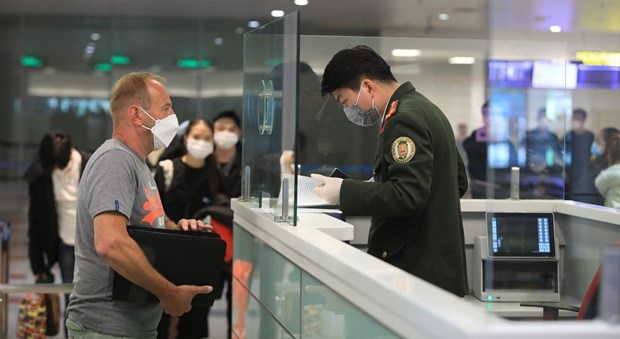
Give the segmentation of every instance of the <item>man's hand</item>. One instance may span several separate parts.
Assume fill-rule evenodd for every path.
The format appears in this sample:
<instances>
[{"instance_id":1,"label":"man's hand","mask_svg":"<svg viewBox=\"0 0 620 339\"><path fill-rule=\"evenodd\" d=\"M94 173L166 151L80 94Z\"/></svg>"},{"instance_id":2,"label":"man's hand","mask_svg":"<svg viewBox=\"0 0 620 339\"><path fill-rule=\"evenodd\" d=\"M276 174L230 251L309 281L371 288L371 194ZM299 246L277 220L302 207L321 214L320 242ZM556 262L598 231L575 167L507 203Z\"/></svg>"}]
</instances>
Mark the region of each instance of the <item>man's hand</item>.
<instances>
[{"instance_id":1,"label":"man's hand","mask_svg":"<svg viewBox=\"0 0 620 339\"><path fill-rule=\"evenodd\" d=\"M342 178L332 177L327 177L322 175L316 174L311 174L312 178L320 182L319 187L314 188L314 192L320 197L330 203L335 204L340 204L340 190L343 180Z\"/></svg>"},{"instance_id":2,"label":"man's hand","mask_svg":"<svg viewBox=\"0 0 620 339\"><path fill-rule=\"evenodd\" d=\"M169 297L160 299L160 305L165 312L174 316L179 316L191 310L191 303L194 297L198 294L207 294L212 292L213 287L208 285L201 286L189 285L180 285L175 289L175 293L170 294Z\"/></svg>"},{"instance_id":3,"label":"man's hand","mask_svg":"<svg viewBox=\"0 0 620 339\"><path fill-rule=\"evenodd\" d=\"M208 224L203 224L205 223L201 220L191 219L180 219L177 225L177 229L180 229L186 231L213 231L213 227L212 226Z\"/></svg>"},{"instance_id":4,"label":"man's hand","mask_svg":"<svg viewBox=\"0 0 620 339\"><path fill-rule=\"evenodd\" d=\"M295 161L294 156L294 152L290 150L284 150L280 158L280 165L281 173L284 174L293 174L294 172Z\"/></svg>"}]
</instances>

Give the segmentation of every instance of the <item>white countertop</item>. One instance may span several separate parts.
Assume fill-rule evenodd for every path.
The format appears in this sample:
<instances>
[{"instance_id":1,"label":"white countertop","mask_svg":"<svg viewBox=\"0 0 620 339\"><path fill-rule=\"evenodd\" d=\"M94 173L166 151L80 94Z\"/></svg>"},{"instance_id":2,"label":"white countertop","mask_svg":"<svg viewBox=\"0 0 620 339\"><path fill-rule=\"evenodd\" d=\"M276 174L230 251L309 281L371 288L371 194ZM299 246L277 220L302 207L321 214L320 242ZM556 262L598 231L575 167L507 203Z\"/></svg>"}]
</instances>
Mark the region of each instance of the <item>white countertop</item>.
<instances>
[{"instance_id":1,"label":"white countertop","mask_svg":"<svg viewBox=\"0 0 620 339\"><path fill-rule=\"evenodd\" d=\"M298 220L297 227L311 227L321 231L339 240L346 241L352 240L354 236L354 226L341 220L326 214L325 213L341 214L339 210L306 209L299 209L297 214Z\"/></svg>"},{"instance_id":2,"label":"white countertop","mask_svg":"<svg viewBox=\"0 0 620 339\"><path fill-rule=\"evenodd\" d=\"M258 212L254 206L233 199L232 207L235 212L235 222L266 244L350 302L403 337L442 338L498 338L506 339L519 338L537 339L560 338L620 338L620 326L613 326L600 321L580 322L573 321L551 322L538 322L532 321L514 322L503 319L486 310L478 304L472 304L420 279L365 253L330 236L318 227L307 227L305 223L312 223L317 216L300 219L302 227L295 227L285 223L277 223ZM477 210L484 201L465 202L465 207L470 211ZM542 201L543 204L556 204L556 202ZM319 216L321 224L326 220Z\"/></svg>"}]
</instances>

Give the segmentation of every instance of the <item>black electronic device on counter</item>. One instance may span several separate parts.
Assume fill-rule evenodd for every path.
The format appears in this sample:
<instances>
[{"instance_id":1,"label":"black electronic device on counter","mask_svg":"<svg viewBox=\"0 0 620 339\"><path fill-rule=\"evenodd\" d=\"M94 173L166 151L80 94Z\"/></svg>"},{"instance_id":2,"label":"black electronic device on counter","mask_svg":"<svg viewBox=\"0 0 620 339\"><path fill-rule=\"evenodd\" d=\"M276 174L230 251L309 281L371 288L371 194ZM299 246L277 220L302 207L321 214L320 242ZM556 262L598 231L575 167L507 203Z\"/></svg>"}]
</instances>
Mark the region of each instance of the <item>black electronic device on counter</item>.
<instances>
[{"instance_id":1,"label":"black electronic device on counter","mask_svg":"<svg viewBox=\"0 0 620 339\"><path fill-rule=\"evenodd\" d=\"M556 233L554 215L550 212L486 212L486 236L476 236L474 240L474 251L472 257L472 276L473 294L482 301L493 302L559 302L562 282L559 243Z\"/></svg>"},{"instance_id":2,"label":"black electronic device on counter","mask_svg":"<svg viewBox=\"0 0 620 339\"><path fill-rule=\"evenodd\" d=\"M329 176L332 177L337 177L343 179L348 179L349 177L348 175L338 168L334 168L334 169Z\"/></svg>"},{"instance_id":3,"label":"black electronic device on counter","mask_svg":"<svg viewBox=\"0 0 620 339\"><path fill-rule=\"evenodd\" d=\"M219 293L215 290L219 285L224 259L226 244L216 232L172 230L137 226L127 226L128 233L141 247L145 255L154 268L167 279L176 285L211 285L214 289L211 293L195 295L191 305L200 306L212 306L215 298ZM114 274L113 293L113 299L145 303L159 301L154 295L115 272Z\"/></svg>"},{"instance_id":4,"label":"black electronic device on counter","mask_svg":"<svg viewBox=\"0 0 620 339\"><path fill-rule=\"evenodd\" d=\"M488 255L492 257L551 258L556 257L555 246L554 218L552 213L531 212L527 213L488 212L486 218L487 225Z\"/></svg>"}]
</instances>

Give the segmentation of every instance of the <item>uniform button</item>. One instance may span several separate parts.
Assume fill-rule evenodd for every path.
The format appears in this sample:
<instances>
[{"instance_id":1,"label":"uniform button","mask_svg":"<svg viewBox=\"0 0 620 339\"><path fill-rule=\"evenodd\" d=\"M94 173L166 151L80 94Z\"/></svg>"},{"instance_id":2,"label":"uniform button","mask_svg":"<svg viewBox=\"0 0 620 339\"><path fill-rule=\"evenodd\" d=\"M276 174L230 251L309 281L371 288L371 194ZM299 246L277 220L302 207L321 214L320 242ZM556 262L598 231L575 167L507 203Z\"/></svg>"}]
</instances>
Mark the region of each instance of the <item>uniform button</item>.
<instances>
[{"instance_id":1,"label":"uniform button","mask_svg":"<svg viewBox=\"0 0 620 339\"><path fill-rule=\"evenodd\" d=\"M382 258L386 258L388 254L388 253L384 251L382 254Z\"/></svg>"}]
</instances>

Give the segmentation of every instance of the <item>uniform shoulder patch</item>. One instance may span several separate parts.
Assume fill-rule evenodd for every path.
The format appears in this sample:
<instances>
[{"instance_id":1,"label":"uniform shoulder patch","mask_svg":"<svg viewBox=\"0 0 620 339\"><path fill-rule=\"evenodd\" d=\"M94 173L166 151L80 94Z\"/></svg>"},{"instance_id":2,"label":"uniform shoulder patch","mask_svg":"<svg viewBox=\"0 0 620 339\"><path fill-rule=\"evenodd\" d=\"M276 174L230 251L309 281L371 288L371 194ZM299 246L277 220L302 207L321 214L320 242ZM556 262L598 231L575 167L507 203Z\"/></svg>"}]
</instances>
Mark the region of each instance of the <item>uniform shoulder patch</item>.
<instances>
[{"instance_id":1,"label":"uniform shoulder patch","mask_svg":"<svg viewBox=\"0 0 620 339\"><path fill-rule=\"evenodd\" d=\"M415 155L416 149L414 142L409 137L401 136L396 139L392 144L391 150L393 158L396 162L401 163L405 163L410 162L414 155Z\"/></svg>"}]
</instances>

